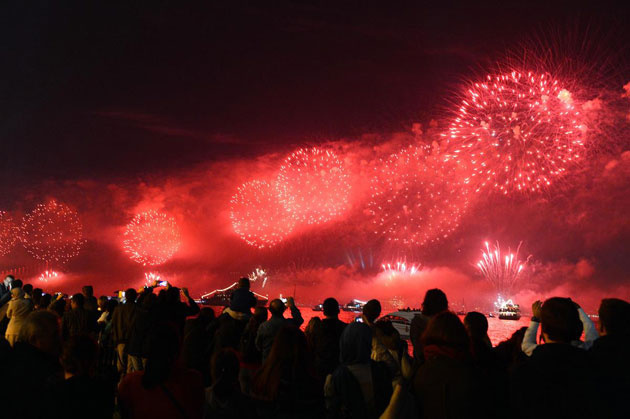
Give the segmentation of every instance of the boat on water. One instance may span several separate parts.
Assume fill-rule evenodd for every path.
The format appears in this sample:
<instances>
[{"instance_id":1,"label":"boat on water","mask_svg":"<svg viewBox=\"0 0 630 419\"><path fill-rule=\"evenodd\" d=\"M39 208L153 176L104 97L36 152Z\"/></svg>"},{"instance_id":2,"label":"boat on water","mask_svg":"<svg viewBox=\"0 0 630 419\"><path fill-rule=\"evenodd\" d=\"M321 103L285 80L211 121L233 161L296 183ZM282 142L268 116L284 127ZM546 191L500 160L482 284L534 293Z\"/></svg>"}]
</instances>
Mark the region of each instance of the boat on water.
<instances>
[{"instance_id":1,"label":"boat on water","mask_svg":"<svg viewBox=\"0 0 630 419\"><path fill-rule=\"evenodd\" d=\"M201 296L201 299L195 300L198 304L206 306L211 306L226 307L230 305L230 297L232 293L236 288L239 283L236 282L226 288L222 289L217 289ZM257 299L257 306L262 307L267 305L268 301L268 296L262 295L252 291Z\"/></svg>"},{"instance_id":2,"label":"boat on water","mask_svg":"<svg viewBox=\"0 0 630 419\"><path fill-rule=\"evenodd\" d=\"M318 304L312 307L313 312L314 311L318 311L317 312L323 311L323 304Z\"/></svg>"},{"instance_id":3,"label":"boat on water","mask_svg":"<svg viewBox=\"0 0 630 419\"><path fill-rule=\"evenodd\" d=\"M413 319L416 315L422 315L421 311L396 311L385 315L377 320L381 320L390 321L395 329L397 330L400 335L401 339L410 339L410 329L411 323Z\"/></svg>"},{"instance_id":4,"label":"boat on water","mask_svg":"<svg viewBox=\"0 0 630 419\"><path fill-rule=\"evenodd\" d=\"M365 301L357 300L358 299L354 299L349 302L341 307L341 310L349 312L359 313L363 311L363 307L366 303Z\"/></svg>"},{"instance_id":5,"label":"boat on water","mask_svg":"<svg viewBox=\"0 0 630 419\"><path fill-rule=\"evenodd\" d=\"M501 306L498 311L498 318L502 320L518 320L521 318L520 309L519 305L511 302L511 300Z\"/></svg>"}]
</instances>

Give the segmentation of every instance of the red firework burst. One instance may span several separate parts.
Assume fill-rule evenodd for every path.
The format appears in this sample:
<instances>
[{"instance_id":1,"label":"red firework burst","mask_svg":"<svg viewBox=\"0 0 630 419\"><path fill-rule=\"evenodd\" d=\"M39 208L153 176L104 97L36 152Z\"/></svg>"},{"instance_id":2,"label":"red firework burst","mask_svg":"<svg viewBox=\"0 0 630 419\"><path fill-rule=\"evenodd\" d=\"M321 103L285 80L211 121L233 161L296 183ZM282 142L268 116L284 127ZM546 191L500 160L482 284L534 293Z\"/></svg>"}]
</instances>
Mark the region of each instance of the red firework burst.
<instances>
[{"instance_id":1,"label":"red firework burst","mask_svg":"<svg viewBox=\"0 0 630 419\"><path fill-rule=\"evenodd\" d=\"M344 163L333 151L315 147L308 149L300 149L289 155L285 160L280 169L277 183L280 199L298 221L310 224L324 223L341 215L349 208L349 200L350 190L349 175Z\"/></svg>"},{"instance_id":2,"label":"red firework burst","mask_svg":"<svg viewBox=\"0 0 630 419\"><path fill-rule=\"evenodd\" d=\"M446 135L454 158L468 167L471 173L466 180L478 191L487 186L495 188L506 194L514 191L525 192L538 192L552 184L553 180L565 174L569 168L579 160L584 150L584 125L580 114L573 105L570 92L563 88L560 83L547 74L527 73L513 71L508 74L488 76L486 81L472 84L466 91L466 96L462 101Z\"/></svg>"},{"instance_id":3,"label":"red firework burst","mask_svg":"<svg viewBox=\"0 0 630 419\"><path fill-rule=\"evenodd\" d=\"M24 217L20 231L20 238L27 251L35 258L48 262L58 262L62 264L66 262L77 255L85 241L83 238L82 225L76 212L66 205L53 200L45 204L40 204L31 212Z\"/></svg>"},{"instance_id":4,"label":"red firework burst","mask_svg":"<svg viewBox=\"0 0 630 419\"><path fill-rule=\"evenodd\" d=\"M295 222L287 209L279 200L276 188L264 181L254 180L241 185L231 200L231 207L230 216L234 232L250 245L260 248L271 247L283 240L292 232Z\"/></svg>"},{"instance_id":5,"label":"red firework burst","mask_svg":"<svg viewBox=\"0 0 630 419\"><path fill-rule=\"evenodd\" d=\"M3 256L9 253L13 248L15 244L16 240L17 233L17 229L11 217L4 211L0 211L0 256Z\"/></svg>"},{"instance_id":6,"label":"red firework burst","mask_svg":"<svg viewBox=\"0 0 630 419\"><path fill-rule=\"evenodd\" d=\"M159 265L170 259L178 250L181 243L181 239L179 229L175 219L167 214L153 210L151 210L136 215L126 227L124 234L123 243L124 250L132 260L145 266L150 265Z\"/></svg>"},{"instance_id":7,"label":"red firework burst","mask_svg":"<svg viewBox=\"0 0 630 419\"><path fill-rule=\"evenodd\" d=\"M467 190L462 183L457 181L453 168L442 156L430 154L430 148L411 146L391 156L382 163L379 174L372 181L372 195L366 212L371 218L377 234L384 235L388 241L410 245L423 245L444 239L459 226L459 222L468 205Z\"/></svg>"}]
</instances>

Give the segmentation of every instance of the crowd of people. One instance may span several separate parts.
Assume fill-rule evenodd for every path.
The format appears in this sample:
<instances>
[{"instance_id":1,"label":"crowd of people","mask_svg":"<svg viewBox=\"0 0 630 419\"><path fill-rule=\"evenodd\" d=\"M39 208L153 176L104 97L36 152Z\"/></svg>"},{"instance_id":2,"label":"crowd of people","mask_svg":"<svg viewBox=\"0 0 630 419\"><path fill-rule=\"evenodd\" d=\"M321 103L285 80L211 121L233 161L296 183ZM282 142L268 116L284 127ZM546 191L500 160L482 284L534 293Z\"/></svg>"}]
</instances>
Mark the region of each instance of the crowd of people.
<instances>
[{"instance_id":1,"label":"crowd of people","mask_svg":"<svg viewBox=\"0 0 630 419\"><path fill-rule=\"evenodd\" d=\"M219 313L208 307L199 307L185 288L148 286L140 290L128 289L117 298L94 296L90 285L70 297L59 294L52 295L8 275L0 285L0 389L3 417L12 418L281 418L535 418L582 418L629 417L626 399L630 391L630 303L614 298L601 300L598 328L572 299L556 297L533 303L531 323L494 348L488 336L488 322L484 314L470 311L463 319L449 310L447 296L439 288L426 291L420 312L415 313L410 328L411 349L390 321L380 319L381 305L376 298L367 302L359 319L348 324L339 320L339 303L332 297L323 301L323 317L313 317L306 326L295 301L275 299L260 308L246 278L241 279L227 306Z\"/></svg>"}]
</instances>

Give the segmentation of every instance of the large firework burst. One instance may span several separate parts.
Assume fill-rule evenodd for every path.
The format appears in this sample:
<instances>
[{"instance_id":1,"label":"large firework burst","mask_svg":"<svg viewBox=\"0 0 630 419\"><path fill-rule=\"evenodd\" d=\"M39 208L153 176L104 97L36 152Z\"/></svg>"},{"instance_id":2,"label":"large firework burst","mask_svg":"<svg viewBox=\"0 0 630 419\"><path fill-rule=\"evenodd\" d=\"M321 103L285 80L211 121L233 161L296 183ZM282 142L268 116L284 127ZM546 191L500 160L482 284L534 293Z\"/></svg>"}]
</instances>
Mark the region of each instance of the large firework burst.
<instances>
[{"instance_id":1,"label":"large firework burst","mask_svg":"<svg viewBox=\"0 0 630 419\"><path fill-rule=\"evenodd\" d=\"M149 265L153 266L162 264L168 260L179 250L181 243L181 238L178 226L174 218L164 213L153 210L151 210L136 215L126 227L123 237L123 246L125 251L132 260L145 266Z\"/></svg>"},{"instance_id":2,"label":"large firework burst","mask_svg":"<svg viewBox=\"0 0 630 419\"><path fill-rule=\"evenodd\" d=\"M513 70L506 74L488 75L485 81L473 83L465 89L465 93L447 133L442 135L448 140L452 157L469 168L471 174L465 179L478 191L486 187L492 187L505 194L513 192L538 192L551 185L554 180L566 174L570 167L580 160L584 152L584 126L581 114L574 106L570 92L548 74Z\"/></svg>"}]
</instances>

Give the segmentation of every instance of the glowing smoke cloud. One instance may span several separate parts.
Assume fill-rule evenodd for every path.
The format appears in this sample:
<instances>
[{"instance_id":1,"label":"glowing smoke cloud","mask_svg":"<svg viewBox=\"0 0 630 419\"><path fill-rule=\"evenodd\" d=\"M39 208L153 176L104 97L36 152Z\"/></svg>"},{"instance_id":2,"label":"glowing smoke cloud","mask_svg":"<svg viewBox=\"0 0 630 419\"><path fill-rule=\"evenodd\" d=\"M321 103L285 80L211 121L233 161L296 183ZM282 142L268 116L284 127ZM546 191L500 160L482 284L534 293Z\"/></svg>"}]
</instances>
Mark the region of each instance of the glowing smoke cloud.
<instances>
[{"instance_id":1,"label":"glowing smoke cloud","mask_svg":"<svg viewBox=\"0 0 630 419\"><path fill-rule=\"evenodd\" d=\"M6 212L0 210L0 256L3 256L9 253L13 248L15 244L16 240L16 235L17 231L16 227L11 218Z\"/></svg>"},{"instance_id":2,"label":"glowing smoke cloud","mask_svg":"<svg viewBox=\"0 0 630 419\"><path fill-rule=\"evenodd\" d=\"M442 134L453 147L452 155L461 163L469 166L471 173L467 179L478 191L485 187L493 187L505 194L512 192L538 192L552 184L553 180L565 174L570 167L582 157L585 149L582 116L575 108L569 92L547 74L525 73L513 71L509 74L488 76L486 81L472 84L467 90L447 134Z\"/></svg>"},{"instance_id":3,"label":"glowing smoke cloud","mask_svg":"<svg viewBox=\"0 0 630 419\"><path fill-rule=\"evenodd\" d=\"M126 227L123 238L123 246L125 251L132 260L145 266L150 265L159 265L170 259L178 250L180 246L181 240L179 229L174 218L158 211L151 210L136 215Z\"/></svg>"},{"instance_id":4,"label":"glowing smoke cloud","mask_svg":"<svg viewBox=\"0 0 630 419\"><path fill-rule=\"evenodd\" d=\"M445 161L441 155L432 155L429 147L411 146L391 156L381 164L380 172L374 177L371 188L372 195L366 211L371 218L375 233L385 236L387 240L396 243L421 246L447 238L459 225L460 219L468 207L467 190L464 184L457 181L453 166Z\"/></svg>"},{"instance_id":5,"label":"glowing smoke cloud","mask_svg":"<svg viewBox=\"0 0 630 419\"><path fill-rule=\"evenodd\" d=\"M519 260L518 255L522 243L520 243L515 253L508 251L508 255L502 256L498 242L492 251L489 247L488 242L485 242L485 251L482 251L482 258L476 265L479 271L490 284L495 288L500 300L504 297L510 297L514 291L521 273L524 268L526 262Z\"/></svg>"},{"instance_id":6,"label":"glowing smoke cloud","mask_svg":"<svg viewBox=\"0 0 630 419\"><path fill-rule=\"evenodd\" d=\"M78 254L84 242L82 228L77 212L66 205L53 200L46 204L40 204L31 212L24 217L20 233L22 242L27 251L35 258L47 262L57 262L63 264Z\"/></svg>"},{"instance_id":7,"label":"glowing smoke cloud","mask_svg":"<svg viewBox=\"0 0 630 419\"><path fill-rule=\"evenodd\" d=\"M250 245L260 248L272 247L287 237L293 230L295 221L285 206L279 201L276 188L264 181L255 180L246 183L239 187L236 193L232 198L230 216L234 232Z\"/></svg>"},{"instance_id":8,"label":"glowing smoke cloud","mask_svg":"<svg viewBox=\"0 0 630 419\"><path fill-rule=\"evenodd\" d=\"M313 224L323 223L338 217L349 209L349 198L351 187L349 181L349 174L342 160L332 151L316 147L309 149L299 149L287 157L281 167L278 176L277 185L281 201L289 210L298 222L302 223Z\"/></svg>"}]
</instances>

